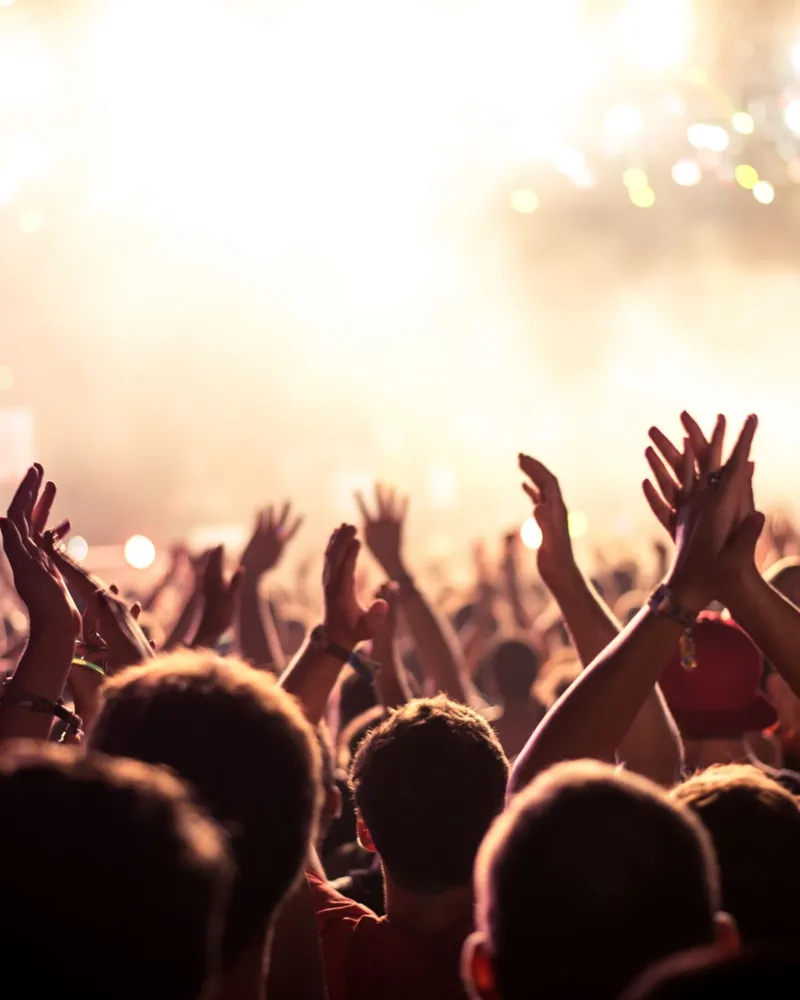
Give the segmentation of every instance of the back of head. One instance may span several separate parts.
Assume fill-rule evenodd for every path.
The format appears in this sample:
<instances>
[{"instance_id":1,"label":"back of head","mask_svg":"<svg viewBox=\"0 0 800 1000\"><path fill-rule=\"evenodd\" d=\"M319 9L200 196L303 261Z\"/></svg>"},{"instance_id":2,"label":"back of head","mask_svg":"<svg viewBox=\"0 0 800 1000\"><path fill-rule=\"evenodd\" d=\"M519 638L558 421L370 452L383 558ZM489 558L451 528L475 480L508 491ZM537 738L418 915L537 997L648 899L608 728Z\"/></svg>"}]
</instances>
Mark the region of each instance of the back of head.
<instances>
[{"instance_id":1,"label":"back of head","mask_svg":"<svg viewBox=\"0 0 800 1000\"><path fill-rule=\"evenodd\" d=\"M255 670L234 659L187 651L160 658L145 667L130 668L105 684L101 710L91 734L92 746L108 754L167 765L194 786L214 817L228 830L238 870L225 930L223 957L227 965L262 936L286 892L296 880L316 827L319 808L320 756L316 736L293 699L278 687L271 675Z\"/></svg>"},{"instance_id":2,"label":"back of head","mask_svg":"<svg viewBox=\"0 0 800 1000\"><path fill-rule=\"evenodd\" d=\"M557 997L561 1000L612 1000L641 971L664 956L713 941L718 890L711 840L693 815L671 803L658 787L645 780L592 761L562 764L544 773L513 800L482 844L476 867L478 923L493 970L497 995L504 1000L528 1000L531 996Z\"/></svg>"},{"instance_id":3,"label":"back of head","mask_svg":"<svg viewBox=\"0 0 800 1000\"><path fill-rule=\"evenodd\" d=\"M0 759L0 899L0 958L4 997L79 996L92 1000L138 1000L142 997L197 1000L207 979L218 970L219 946L232 869L224 834L194 803L185 785L165 771L131 761L79 755L66 748L5 747Z\"/></svg>"},{"instance_id":4,"label":"back of head","mask_svg":"<svg viewBox=\"0 0 800 1000\"><path fill-rule=\"evenodd\" d=\"M489 657L489 668L500 699L504 703L525 701L531 697L531 689L538 677L541 664L539 655L529 642L518 639L506 639L496 644Z\"/></svg>"},{"instance_id":5,"label":"back of head","mask_svg":"<svg viewBox=\"0 0 800 1000\"><path fill-rule=\"evenodd\" d=\"M388 874L401 887L425 895L469 884L476 852L491 822L503 807L508 766L503 750L488 724L473 710L442 697L410 701L369 732L352 761L351 780L356 807L368 829Z\"/></svg>"},{"instance_id":6,"label":"back of head","mask_svg":"<svg viewBox=\"0 0 800 1000\"><path fill-rule=\"evenodd\" d=\"M785 1000L793 995L800 996L800 963L796 956L774 956L767 954L720 955L716 949L701 949L666 960L644 974L630 990L626 991L622 1000L708 1000L712 998L735 998L739 1000Z\"/></svg>"},{"instance_id":7,"label":"back of head","mask_svg":"<svg viewBox=\"0 0 800 1000\"><path fill-rule=\"evenodd\" d=\"M791 794L757 768L747 765L714 766L697 774L671 791L673 799L684 804L697 814L711 835L719 862L723 908L734 916L744 941L753 945L771 945L800 949L800 805Z\"/></svg>"}]
</instances>

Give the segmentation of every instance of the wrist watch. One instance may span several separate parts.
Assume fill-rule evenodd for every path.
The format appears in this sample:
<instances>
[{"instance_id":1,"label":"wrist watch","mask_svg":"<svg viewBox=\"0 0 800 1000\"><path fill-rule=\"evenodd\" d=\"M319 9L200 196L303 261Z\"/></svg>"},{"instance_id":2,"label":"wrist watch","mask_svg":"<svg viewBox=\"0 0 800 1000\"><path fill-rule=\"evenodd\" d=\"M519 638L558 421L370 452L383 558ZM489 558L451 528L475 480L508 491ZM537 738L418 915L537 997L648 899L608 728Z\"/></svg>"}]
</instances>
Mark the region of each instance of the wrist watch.
<instances>
[{"instance_id":1,"label":"wrist watch","mask_svg":"<svg viewBox=\"0 0 800 1000\"><path fill-rule=\"evenodd\" d=\"M310 644L315 648L350 666L361 676L371 680L374 673L380 668L379 664L355 650L349 649L330 640L326 627L322 624L315 627L309 635Z\"/></svg>"}]
</instances>

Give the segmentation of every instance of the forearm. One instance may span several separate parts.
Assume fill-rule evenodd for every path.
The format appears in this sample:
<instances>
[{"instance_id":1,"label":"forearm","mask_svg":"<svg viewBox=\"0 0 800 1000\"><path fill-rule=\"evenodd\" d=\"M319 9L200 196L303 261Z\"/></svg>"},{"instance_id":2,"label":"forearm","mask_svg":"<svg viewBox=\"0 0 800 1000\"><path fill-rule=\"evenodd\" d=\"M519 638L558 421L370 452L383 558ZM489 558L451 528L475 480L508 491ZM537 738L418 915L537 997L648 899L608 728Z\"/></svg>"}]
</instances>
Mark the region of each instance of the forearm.
<instances>
[{"instance_id":1,"label":"forearm","mask_svg":"<svg viewBox=\"0 0 800 1000\"><path fill-rule=\"evenodd\" d=\"M509 793L519 792L537 774L552 765L566 759L590 758L611 761L674 652L682 633L681 625L644 609L628 627L606 647L549 712L532 736L515 764L509 783Z\"/></svg>"},{"instance_id":2,"label":"forearm","mask_svg":"<svg viewBox=\"0 0 800 1000\"><path fill-rule=\"evenodd\" d=\"M42 741L47 741L53 722L53 715L33 711L11 704L17 697L30 695L54 703L62 698L72 660L74 648L74 635L67 632L60 634L52 630L41 632L34 630L25 651L0 701L0 739L27 738Z\"/></svg>"},{"instance_id":3,"label":"forearm","mask_svg":"<svg viewBox=\"0 0 800 1000\"><path fill-rule=\"evenodd\" d=\"M317 726L324 716L329 698L343 666L342 662L314 646L307 641L285 670L280 679L280 686L298 700L308 720L313 726Z\"/></svg>"},{"instance_id":4,"label":"forearm","mask_svg":"<svg viewBox=\"0 0 800 1000\"><path fill-rule=\"evenodd\" d=\"M438 617L422 594L413 583L402 583L401 600L407 626L411 634L424 674L432 683L436 693L441 692L454 700L465 703L469 700L466 679L466 667L457 637L447 621ZM396 575L391 574L389 578L410 581L410 577L402 567Z\"/></svg>"},{"instance_id":5,"label":"forearm","mask_svg":"<svg viewBox=\"0 0 800 1000\"><path fill-rule=\"evenodd\" d=\"M272 615L268 607L263 607L260 599L258 579L246 574L243 588L239 611L238 628L239 645L242 658L255 667L264 668L273 665L276 671L282 671L286 667L286 662Z\"/></svg>"},{"instance_id":6,"label":"forearm","mask_svg":"<svg viewBox=\"0 0 800 1000\"><path fill-rule=\"evenodd\" d=\"M195 588L185 603L179 616L163 645L163 651L169 651L184 643L192 629L200 611L201 603L201 593Z\"/></svg>"},{"instance_id":7,"label":"forearm","mask_svg":"<svg viewBox=\"0 0 800 1000\"><path fill-rule=\"evenodd\" d=\"M729 610L734 621L746 631L768 660L782 676L795 695L800 699L800 611L756 572L746 578L741 579L726 597Z\"/></svg>"},{"instance_id":8,"label":"forearm","mask_svg":"<svg viewBox=\"0 0 800 1000\"><path fill-rule=\"evenodd\" d=\"M515 625L518 629L526 631L532 629L533 621L521 597L517 570L516 566L512 560L507 560L503 566L507 597L512 610Z\"/></svg>"},{"instance_id":9,"label":"forearm","mask_svg":"<svg viewBox=\"0 0 800 1000\"><path fill-rule=\"evenodd\" d=\"M385 708L389 709L398 707L410 700L411 695L407 680L394 642L385 643L373 642L371 652L372 659L380 665L380 669L375 673L374 680L375 691L379 701Z\"/></svg>"},{"instance_id":10,"label":"forearm","mask_svg":"<svg viewBox=\"0 0 800 1000\"><path fill-rule=\"evenodd\" d=\"M631 725L615 749L617 758L632 770L644 775L661 784L670 785L679 779L683 761L681 740L673 719L658 687L654 685L645 698ZM551 589L559 606L582 663L586 668L620 634L620 625L602 599L581 573L575 564L562 579L552 582ZM596 706L596 711L605 712L605 705L603 701Z\"/></svg>"}]
</instances>

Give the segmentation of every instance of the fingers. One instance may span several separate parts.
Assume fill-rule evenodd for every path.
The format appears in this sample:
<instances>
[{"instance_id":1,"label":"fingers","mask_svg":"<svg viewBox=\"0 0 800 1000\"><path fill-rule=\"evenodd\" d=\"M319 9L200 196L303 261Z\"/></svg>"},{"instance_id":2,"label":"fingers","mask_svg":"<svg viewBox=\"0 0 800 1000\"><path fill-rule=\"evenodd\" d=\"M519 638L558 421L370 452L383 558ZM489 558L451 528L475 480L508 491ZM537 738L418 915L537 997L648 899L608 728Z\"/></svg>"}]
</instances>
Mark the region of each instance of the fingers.
<instances>
[{"instance_id":1,"label":"fingers","mask_svg":"<svg viewBox=\"0 0 800 1000\"><path fill-rule=\"evenodd\" d=\"M410 495L407 494L400 498L397 513L397 520L404 523L407 517L410 499Z\"/></svg>"},{"instance_id":2,"label":"fingers","mask_svg":"<svg viewBox=\"0 0 800 1000\"><path fill-rule=\"evenodd\" d=\"M360 491L356 491L354 495L357 506L362 519L366 523L371 520L369 512L363 495Z\"/></svg>"},{"instance_id":3,"label":"fingers","mask_svg":"<svg viewBox=\"0 0 800 1000\"><path fill-rule=\"evenodd\" d=\"M522 488L531 500L535 507L536 506L540 505L542 501L541 495L536 488L527 483L522 483Z\"/></svg>"},{"instance_id":4,"label":"fingers","mask_svg":"<svg viewBox=\"0 0 800 1000\"><path fill-rule=\"evenodd\" d=\"M682 454L663 433L656 427L651 427L648 433L650 438L667 463L676 477L681 478L682 474Z\"/></svg>"},{"instance_id":5,"label":"fingers","mask_svg":"<svg viewBox=\"0 0 800 1000\"><path fill-rule=\"evenodd\" d=\"M285 542L291 541L299 531L304 521L304 517L300 514L295 520L292 525L288 527L285 531L283 538Z\"/></svg>"},{"instance_id":6,"label":"fingers","mask_svg":"<svg viewBox=\"0 0 800 1000\"><path fill-rule=\"evenodd\" d=\"M8 507L8 516L14 523L19 531L27 530L28 521L33 503L33 498L38 487L41 466L34 465L29 468L20 483Z\"/></svg>"},{"instance_id":7,"label":"fingers","mask_svg":"<svg viewBox=\"0 0 800 1000\"><path fill-rule=\"evenodd\" d=\"M12 569L19 566L22 560L28 558L29 553L24 545L19 530L14 522L11 518L0 518L0 532L2 535L4 550Z\"/></svg>"},{"instance_id":8,"label":"fingers","mask_svg":"<svg viewBox=\"0 0 800 1000\"><path fill-rule=\"evenodd\" d=\"M116 584L112 583L108 588L111 594L115 596L119 596L119 590Z\"/></svg>"},{"instance_id":9,"label":"fingers","mask_svg":"<svg viewBox=\"0 0 800 1000\"><path fill-rule=\"evenodd\" d=\"M389 606L386 600L382 599L377 599L371 605L364 616L363 623L366 637L373 637L380 629L389 613Z\"/></svg>"},{"instance_id":10,"label":"fingers","mask_svg":"<svg viewBox=\"0 0 800 1000\"><path fill-rule=\"evenodd\" d=\"M141 614L142 608L141 604L137 601L132 604L130 608L130 613L134 620L137 622Z\"/></svg>"},{"instance_id":11,"label":"fingers","mask_svg":"<svg viewBox=\"0 0 800 1000\"><path fill-rule=\"evenodd\" d=\"M51 481L45 482L45 484L38 502L36 502L31 515L31 529L33 534L38 536L42 534L46 528L56 494L56 485Z\"/></svg>"},{"instance_id":12,"label":"fingers","mask_svg":"<svg viewBox=\"0 0 800 1000\"><path fill-rule=\"evenodd\" d=\"M645 456L663 496L668 505L675 506L675 502L677 497L678 485L662 460L653 448L648 446L645 451Z\"/></svg>"},{"instance_id":13,"label":"fingers","mask_svg":"<svg viewBox=\"0 0 800 1000\"><path fill-rule=\"evenodd\" d=\"M685 411L680 414L680 419L691 443L695 456L702 466L705 463L709 448L709 444L701 428L691 415Z\"/></svg>"},{"instance_id":14,"label":"fingers","mask_svg":"<svg viewBox=\"0 0 800 1000\"><path fill-rule=\"evenodd\" d=\"M683 465L682 474L682 488L685 495L688 495L695 481L696 457L690 440L687 436L684 440Z\"/></svg>"},{"instance_id":15,"label":"fingers","mask_svg":"<svg viewBox=\"0 0 800 1000\"><path fill-rule=\"evenodd\" d=\"M229 583L227 593L229 599L233 600L237 598L242 586L244 579L244 571L240 566L234 573Z\"/></svg>"},{"instance_id":16,"label":"fingers","mask_svg":"<svg viewBox=\"0 0 800 1000\"><path fill-rule=\"evenodd\" d=\"M722 468L722 461L724 442L726 427L726 418L720 414L717 417L708 450L706 462L706 473L717 472Z\"/></svg>"},{"instance_id":17,"label":"fingers","mask_svg":"<svg viewBox=\"0 0 800 1000\"><path fill-rule=\"evenodd\" d=\"M338 586L344 561L348 554L348 550L356 535L356 528L351 525L343 524L332 534L326 554L326 561L330 585Z\"/></svg>"},{"instance_id":18,"label":"fingers","mask_svg":"<svg viewBox=\"0 0 800 1000\"><path fill-rule=\"evenodd\" d=\"M540 493L546 493L548 489L559 490L558 480L548 468L542 463L530 456L520 453L518 457L519 468L530 478Z\"/></svg>"},{"instance_id":19,"label":"fingers","mask_svg":"<svg viewBox=\"0 0 800 1000\"><path fill-rule=\"evenodd\" d=\"M754 437L758 424L758 418L752 414L746 419L730 457L728 465L735 474L741 475L745 474Z\"/></svg>"},{"instance_id":20,"label":"fingers","mask_svg":"<svg viewBox=\"0 0 800 1000\"><path fill-rule=\"evenodd\" d=\"M283 504L276 526L279 532L283 535L289 516L291 508L291 504L288 501Z\"/></svg>"},{"instance_id":21,"label":"fingers","mask_svg":"<svg viewBox=\"0 0 800 1000\"><path fill-rule=\"evenodd\" d=\"M645 480L642 484L643 491L646 499L653 513L662 525L667 531L671 531L673 512L671 506L667 503L649 480Z\"/></svg>"}]
</instances>

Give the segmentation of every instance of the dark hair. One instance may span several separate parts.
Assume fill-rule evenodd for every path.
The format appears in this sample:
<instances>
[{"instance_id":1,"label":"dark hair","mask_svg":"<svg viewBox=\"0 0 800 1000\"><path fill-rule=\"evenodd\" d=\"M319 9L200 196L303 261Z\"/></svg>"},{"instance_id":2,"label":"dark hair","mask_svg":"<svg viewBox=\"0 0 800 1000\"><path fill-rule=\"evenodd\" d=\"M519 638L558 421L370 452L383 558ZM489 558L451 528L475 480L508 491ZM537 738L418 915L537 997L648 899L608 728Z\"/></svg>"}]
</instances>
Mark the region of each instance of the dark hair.
<instances>
[{"instance_id":1,"label":"dark hair","mask_svg":"<svg viewBox=\"0 0 800 1000\"><path fill-rule=\"evenodd\" d=\"M219 657L210 652L183 651L125 671L105 684L101 710L90 736L91 746L106 753L167 765L193 785L216 819L228 829L238 870L224 935L224 961L228 965L265 930L281 901L298 876L317 823L320 795L319 751L315 735L296 702L277 685L270 674L257 671L235 659Z\"/></svg>"},{"instance_id":2,"label":"dark hair","mask_svg":"<svg viewBox=\"0 0 800 1000\"><path fill-rule=\"evenodd\" d=\"M541 664L540 656L530 642L518 639L507 639L496 643L489 656L488 668L493 675L497 691L503 703L524 701L531 697L531 689L538 677Z\"/></svg>"},{"instance_id":3,"label":"dark hair","mask_svg":"<svg viewBox=\"0 0 800 1000\"><path fill-rule=\"evenodd\" d=\"M483 842L476 866L477 918L493 960L497 990L502 1000L529 1000L531 996L557 997L561 1000L611 1000L644 968L667 955L712 942L718 899L717 873L710 838L694 815L674 804L655 784L596 762L583 761L559 765L541 775L512 801Z\"/></svg>"},{"instance_id":4,"label":"dark hair","mask_svg":"<svg viewBox=\"0 0 800 1000\"><path fill-rule=\"evenodd\" d=\"M164 770L131 761L81 755L71 748L22 744L4 747L0 760L0 898L0 963L5 997L75 996L121 1000L197 1000L207 980L218 971L220 938L233 869L223 833L195 804L184 784Z\"/></svg>"},{"instance_id":5,"label":"dark hair","mask_svg":"<svg viewBox=\"0 0 800 1000\"><path fill-rule=\"evenodd\" d=\"M364 820L389 875L399 885L411 891L431 894L469 883L476 852L490 824L503 807L508 767L504 752L488 724L474 711L441 695L434 698L413 700L392 712L386 720L368 733L353 759L350 778L357 810Z\"/></svg>"},{"instance_id":6,"label":"dark hair","mask_svg":"<svg viewBox=\"0 0 800 1000\"><path fill-rule=\"evenodd\" d=\"M747 765L733 764L712 767L695 775L672 791L672 797L696 813L710 833L715 847L720 867L723 908L734 916L744 942L753 945L800 947L800 805L791 794L757 768Z\"/></svg>"},{"instance_id":7,"label":"dark hair","mask_svg":"<svg viewBox=\"0 0 800 1000\"><path fill-rule=\"evenodd\" d=\"M785 1000L789 997L800 995L800 961L794 956L774 956L770 954L753 954L721 955L717 949L700 949L668 959L649 970L624 995L623 1000L708 1000L712 998L742 998L748 1000Z\"/></svg>"}]
</instances>

